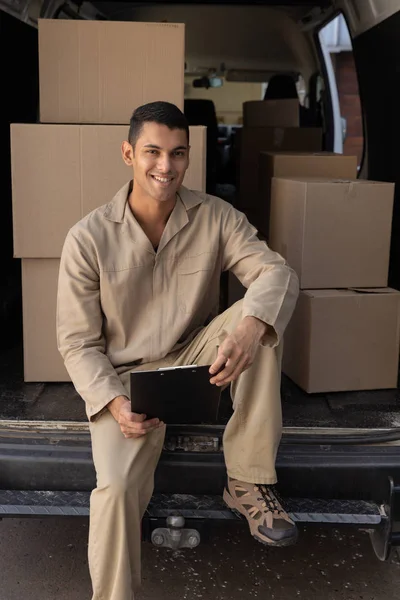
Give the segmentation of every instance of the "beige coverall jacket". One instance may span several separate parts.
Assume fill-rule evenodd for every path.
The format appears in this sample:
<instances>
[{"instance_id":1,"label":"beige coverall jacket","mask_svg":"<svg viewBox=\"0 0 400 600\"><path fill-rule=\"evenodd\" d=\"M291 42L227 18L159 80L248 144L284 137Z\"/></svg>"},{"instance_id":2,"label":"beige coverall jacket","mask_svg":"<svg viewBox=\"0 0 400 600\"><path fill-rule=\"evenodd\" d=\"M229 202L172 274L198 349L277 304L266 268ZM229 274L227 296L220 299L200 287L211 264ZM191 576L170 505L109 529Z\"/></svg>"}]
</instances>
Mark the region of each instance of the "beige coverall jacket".
<instances>
[{"instance_id":1,"label":"beige coverall jacket","mask_svg":"<svg viewBox=\"0 0 400 600\"><path fill-rule=\"evenodd\" d=\"M127 199L131 184L127 183L110 203L93 211L72 228L67 236L62 254L59 278L57 318L58 346L77 391L85 401L88 418L93 421L112 399L127 392L117 372L122 368L157 361L188 344L217 311L221 271L231 270L248 290L244 299L242 316L253 315L271 326L270 336L264 343L274 346L279 343L293 311L298 293L298 278L280 255L270 250L264 242L258 240L255 229L249 224L245 216L223 200L181 187L178 199L163 233L157 252L132 214Z\"/></svg>"}]
</instances>

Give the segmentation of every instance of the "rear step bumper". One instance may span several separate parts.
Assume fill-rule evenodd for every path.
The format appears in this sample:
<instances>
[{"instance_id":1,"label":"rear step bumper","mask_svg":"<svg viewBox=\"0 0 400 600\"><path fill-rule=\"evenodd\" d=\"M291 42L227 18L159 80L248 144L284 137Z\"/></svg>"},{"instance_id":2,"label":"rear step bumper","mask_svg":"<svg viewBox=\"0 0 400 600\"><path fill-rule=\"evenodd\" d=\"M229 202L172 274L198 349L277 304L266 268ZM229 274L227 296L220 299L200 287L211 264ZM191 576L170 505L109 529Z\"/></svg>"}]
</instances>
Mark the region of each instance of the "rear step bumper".
<instances>
[{"instance_id":1,"label":"rear step bumper","mask_svg":"<svg viewBox=\"0 0 400 600\"><path fill-rule=\"evenodd\" d=\"M89 506L90 492L40 491L0 490L0 517L89 516ZM379 526L386 517L384 510L372 502L358 501L307 499L285 499L285 507L295 522L337 525L349 525L374 527ZM227 507L220 496L198 496L178 494L154 494L146 513L146 519L165 519L169 516L182 515L185 519L204 520L238 520L237 516Z\"/></svg>"},{"instance_id":2,"label":"rear step bumper","mask_svg":"<svg viewBox=\"0 0 400 600\"><path fill-rule=\"evenodd\" d=\"M355 500L335 500L290 498L285 500L286 508L293 520L298 523L336 526L351 526L369 530L374 548L379 560L388 560L392 546L400 546L400 533L393 532L392 513L395 495L400 495L400 486L395 487L390 479L388 502L381 506L370 502ZM169 540L169 532L173 531L176 540L176 527L169 527L172 517L181 517L179 527L183 541L181 546L171 546L169 541L160 544L170 547L189 547L200 543L200 531L204 530L206 523L212 521L234 521L239 520L226 506L220 496L199 496L175 494L154 494L143 521L143 537L158 544L157 540ZM68 517L72 516L89 517L90 492L1 490L0 495L0 518L11 517L34 517L38 518L59 516ZM192 544L188 540L196 540Z\"/></svg>"}]
</instances>

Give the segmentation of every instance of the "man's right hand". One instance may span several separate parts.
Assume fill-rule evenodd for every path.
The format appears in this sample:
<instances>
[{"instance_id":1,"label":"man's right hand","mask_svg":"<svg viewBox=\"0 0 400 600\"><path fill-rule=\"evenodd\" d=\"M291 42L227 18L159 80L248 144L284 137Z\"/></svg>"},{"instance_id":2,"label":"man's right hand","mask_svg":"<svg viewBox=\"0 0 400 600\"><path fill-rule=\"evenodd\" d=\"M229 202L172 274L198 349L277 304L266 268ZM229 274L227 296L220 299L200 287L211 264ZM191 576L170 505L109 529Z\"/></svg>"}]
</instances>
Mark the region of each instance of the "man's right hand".
<instances>
[{"instance_id":1,"label":"man's right hand","mask_svg":"<svg viewBox=\"0 0 400 600\"><path fill-rule=\"evenodd\" d=\"M156 418L147 420L145 414L132 413L130 400L124 396L117 396L106 406L118 423L125 438L138 438L150 432L163 426L163 422Z\"/></svg>"}]
</instances>

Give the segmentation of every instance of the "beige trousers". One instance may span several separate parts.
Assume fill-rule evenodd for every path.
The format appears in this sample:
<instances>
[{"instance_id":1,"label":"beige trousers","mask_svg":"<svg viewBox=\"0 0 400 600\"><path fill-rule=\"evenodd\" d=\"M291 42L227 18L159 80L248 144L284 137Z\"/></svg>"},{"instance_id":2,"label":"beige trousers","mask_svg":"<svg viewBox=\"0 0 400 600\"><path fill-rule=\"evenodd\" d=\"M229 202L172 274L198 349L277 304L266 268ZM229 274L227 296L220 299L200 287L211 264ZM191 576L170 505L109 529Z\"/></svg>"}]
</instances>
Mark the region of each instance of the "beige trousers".
<instances>
[{"instance_id":1,"label":"beige trousers","mask_svg":"<svg viewBox=\"0 0 400 600\"><path fill-rule=\"evenodd\" d=\"M89 565L93 588L93 600L132 600L140 582L141 554L141 521L153 492L154 474L162 449L165 433L164 427L138 439L125 439L119 426L110 413L106 412L96 421L90 424L93 456L97 477L97 488L92 492L90 506ZM253 364L230 386L234 412L226 427L223 438L224 455L228 474L232 477L248 482L270 484L276 483L275 461L282 428L280 393L280 372L281 350L260 345ZM226 335L233 331L242 318L241 300L216 318L196 336L190 344L180 351L169 355L161 361L140 365L139 369L156 369L162 366L193 364L210 364L215 360L218 346ZM129 393L129 374L131 369L119 374Z\"/></svg>"}]
</instances>

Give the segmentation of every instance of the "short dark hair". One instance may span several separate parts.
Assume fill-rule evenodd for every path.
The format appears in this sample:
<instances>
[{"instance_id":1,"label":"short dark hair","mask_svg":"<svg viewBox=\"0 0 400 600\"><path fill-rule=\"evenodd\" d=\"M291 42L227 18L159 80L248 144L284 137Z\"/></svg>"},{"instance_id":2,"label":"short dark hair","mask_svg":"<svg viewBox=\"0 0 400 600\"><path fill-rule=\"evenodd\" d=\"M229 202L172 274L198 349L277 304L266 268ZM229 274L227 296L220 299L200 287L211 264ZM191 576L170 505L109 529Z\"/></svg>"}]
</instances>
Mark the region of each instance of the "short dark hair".
<instances>
[{"instance_id":1,"label":"short dark hair","mask_svg":"<svg viewBox=\"0 0 400 600\"><path fill-rule=\"evenodd\" d=\"M178 129L183 130L187 133L188 144L189 142L189 125L187 119L181 110L175 105L171 103L162 101L157 101L140 106L134 111L130 120L129 136L128 137L129 143L134 147L142 131L143 127L146 122L154 122L158 124L167 126L170 130Z\"/></svg>"}]
</instances>

